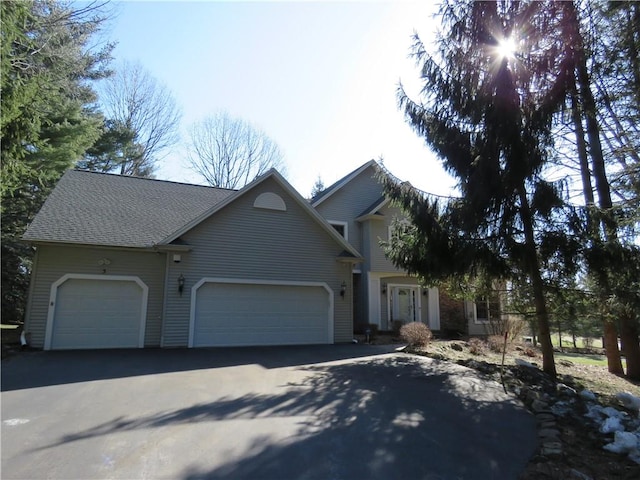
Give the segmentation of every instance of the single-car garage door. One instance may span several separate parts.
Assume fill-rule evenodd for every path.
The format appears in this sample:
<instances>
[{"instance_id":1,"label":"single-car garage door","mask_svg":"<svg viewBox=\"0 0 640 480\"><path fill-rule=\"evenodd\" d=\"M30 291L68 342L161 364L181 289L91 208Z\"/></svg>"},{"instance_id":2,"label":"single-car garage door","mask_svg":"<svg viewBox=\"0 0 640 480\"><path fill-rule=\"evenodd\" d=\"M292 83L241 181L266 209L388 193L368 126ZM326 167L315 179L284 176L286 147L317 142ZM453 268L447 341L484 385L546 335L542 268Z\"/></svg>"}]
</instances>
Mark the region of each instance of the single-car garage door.
<instances>
[{"instance_id":1,"label":"single-car garage door","mask_svg":"<svg viewBox=\"0 0 640 480\"><path fill-rule=\"evenodd\" d=\"M54 291L53 319L46 348L57 349L133 348L143 347L145 306L146 302L146 287L141 281L114 277L104 277L99 279L91 278L69 278L61 280Z\"/></svg>"},{"instance_id":2,"label":"single-car garage door","mask_svg":"<svg viewBox=\"0 0 640 480\"><path fill-rule=\"evenodd\" d=\"M300 285L224 283L207 281L202 283L196 291L190 342L191 347L218 346L274 345L309 344L321 344L332 343L332 320L330 295L326 287L315 285Z\"/></svg>"}]
</instances>

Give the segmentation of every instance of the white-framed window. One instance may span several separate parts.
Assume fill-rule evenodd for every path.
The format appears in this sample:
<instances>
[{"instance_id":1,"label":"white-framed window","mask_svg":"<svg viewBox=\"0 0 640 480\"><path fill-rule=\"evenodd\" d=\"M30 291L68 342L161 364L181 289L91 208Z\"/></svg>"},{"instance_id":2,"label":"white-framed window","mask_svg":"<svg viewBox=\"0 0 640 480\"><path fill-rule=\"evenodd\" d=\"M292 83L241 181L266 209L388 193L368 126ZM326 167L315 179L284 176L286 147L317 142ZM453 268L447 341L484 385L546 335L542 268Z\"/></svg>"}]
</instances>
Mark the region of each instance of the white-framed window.
<instances>
[{"instance_id":1,"label":"white-framed window","mask_svg":"<svg viewBox=\"0 0 640 480\"><path fill-rule=\"evenodd\" d=\"M475 305L475 323L488 323L494 320L498 320L500 317L500 303L497 295L492 295L488 296L481 296L477 297L474 303Z\"/></svg>"},{"instance_id":2,"label":"white-framed window","mask_svg":"<svg viewBox=\"0 0 640 480\"><path fill-rule=\"evenodd\" d=\"M344 238L348 241L348 223L343 221L337 221L329 220L328 223Z\"/></svg>"}]
</instances>

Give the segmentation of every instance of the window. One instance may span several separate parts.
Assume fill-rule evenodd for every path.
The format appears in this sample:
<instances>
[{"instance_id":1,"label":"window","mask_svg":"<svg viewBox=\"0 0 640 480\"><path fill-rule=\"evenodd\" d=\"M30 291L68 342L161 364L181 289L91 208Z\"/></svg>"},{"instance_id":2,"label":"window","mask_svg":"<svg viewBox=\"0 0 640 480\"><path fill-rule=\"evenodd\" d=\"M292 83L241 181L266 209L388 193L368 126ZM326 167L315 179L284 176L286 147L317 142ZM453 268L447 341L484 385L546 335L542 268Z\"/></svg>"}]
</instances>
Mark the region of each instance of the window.
<instances>
[{"instance_id":1,"label":"window","mask_svg":"<svg viewBox=\"0 0 640 480\"><path fill-rule=\"evenodd\" d=\"M346 240L348 240L348 226L347 222L337 221L329 221L330 225Z\"/></svg>"},{"instance_id":2,"label":"window","mask_svg":"<svg viewBox=\"0 0 640 480\"><path fill-rule=\"evenodd\" d=\"M283 199L278 195L274 193L270 192L264 192L257 197L254 203L254 207L264 209L280 211L286 211L286 205Z\"/></svg>"},{"instance_id":3,"label":"window","mask_svg":"<svg viewBox=\"0 0 640 480\"><path fill-rule=\"evenodd\" d=\"M500 305L498 295L492 295L490 296L480 296L475 301L476 314L475 319L476 323L484 323L500 319Z\"/></svg>"}]
</instances>

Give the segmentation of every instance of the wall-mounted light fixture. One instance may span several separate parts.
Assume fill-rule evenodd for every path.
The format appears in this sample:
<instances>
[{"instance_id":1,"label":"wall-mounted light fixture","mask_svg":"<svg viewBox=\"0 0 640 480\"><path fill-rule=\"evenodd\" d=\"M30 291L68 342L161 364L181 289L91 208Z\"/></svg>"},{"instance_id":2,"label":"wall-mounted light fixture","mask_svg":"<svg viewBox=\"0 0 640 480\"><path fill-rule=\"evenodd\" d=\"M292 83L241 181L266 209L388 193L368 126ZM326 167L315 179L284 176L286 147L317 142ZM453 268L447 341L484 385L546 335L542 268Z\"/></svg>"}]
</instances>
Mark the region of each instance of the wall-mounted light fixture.
<instances>
[{"instance_id":1,"label":"wall-mounted light fixture","mask_svg":"<svg viewBox=\"0 0 640 480\"><path fill-rule=\"evenodd\" d=\"M345 281L343 281L341 285L341 288L340 293L341 297L344 297L345 295L347 286Z\"/></svg>"},{"instance_id":2,"label":"wall-mounted light fixture","mask_svg":"<svg viewBox=\"0 0 640 480\"><path fill-rule=\"evenodd\" d=\"M180 275L178 278L178 292L181 297L184 289L185 282L185 278L182 273Z\"/></svg>"},{"instance_id":3,"label":"wall-mounted light fixture","mask_svg":"<svg viewBox=\"0 0 640 480\"><path fill-rule=\"evenodd\" d=\"M423 288L422 290L422 294L423 296L427 296L428 291L427 288Z\"/></svg>"},{"instance_id":4,"label":"wall-mounted light fixture","mask_svg":"<svg viewBox=\"0 0 640 480\"><path fill-rule=\"evenodd\" d=\"M383 295L385 295L387 291L387 285L388 284L384 283L383 282L381 290Z\"/></svg>"}]
</instances>

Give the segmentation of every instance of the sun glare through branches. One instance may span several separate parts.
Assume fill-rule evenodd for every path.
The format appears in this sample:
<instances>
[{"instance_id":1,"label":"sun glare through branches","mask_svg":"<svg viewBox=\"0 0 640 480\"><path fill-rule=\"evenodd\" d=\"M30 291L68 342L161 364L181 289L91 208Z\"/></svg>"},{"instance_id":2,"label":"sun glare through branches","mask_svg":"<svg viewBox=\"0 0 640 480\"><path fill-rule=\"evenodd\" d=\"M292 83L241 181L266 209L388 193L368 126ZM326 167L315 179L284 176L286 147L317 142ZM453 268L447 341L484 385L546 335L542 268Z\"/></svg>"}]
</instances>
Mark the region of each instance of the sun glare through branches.
<instances>
[{"instance_id":1,"label":"sun glare through branches","mask_svg":"<svg viewBox=\"0 0 640 480\"><path fill-rule=\"evenodd\" d=\"M516 40L512 37L507 37L498 41L498 44L496 48L497 53L501 60L505 58L509 60L514 59L517 51L517 44Z\"/></svg>"}]
</instances>

